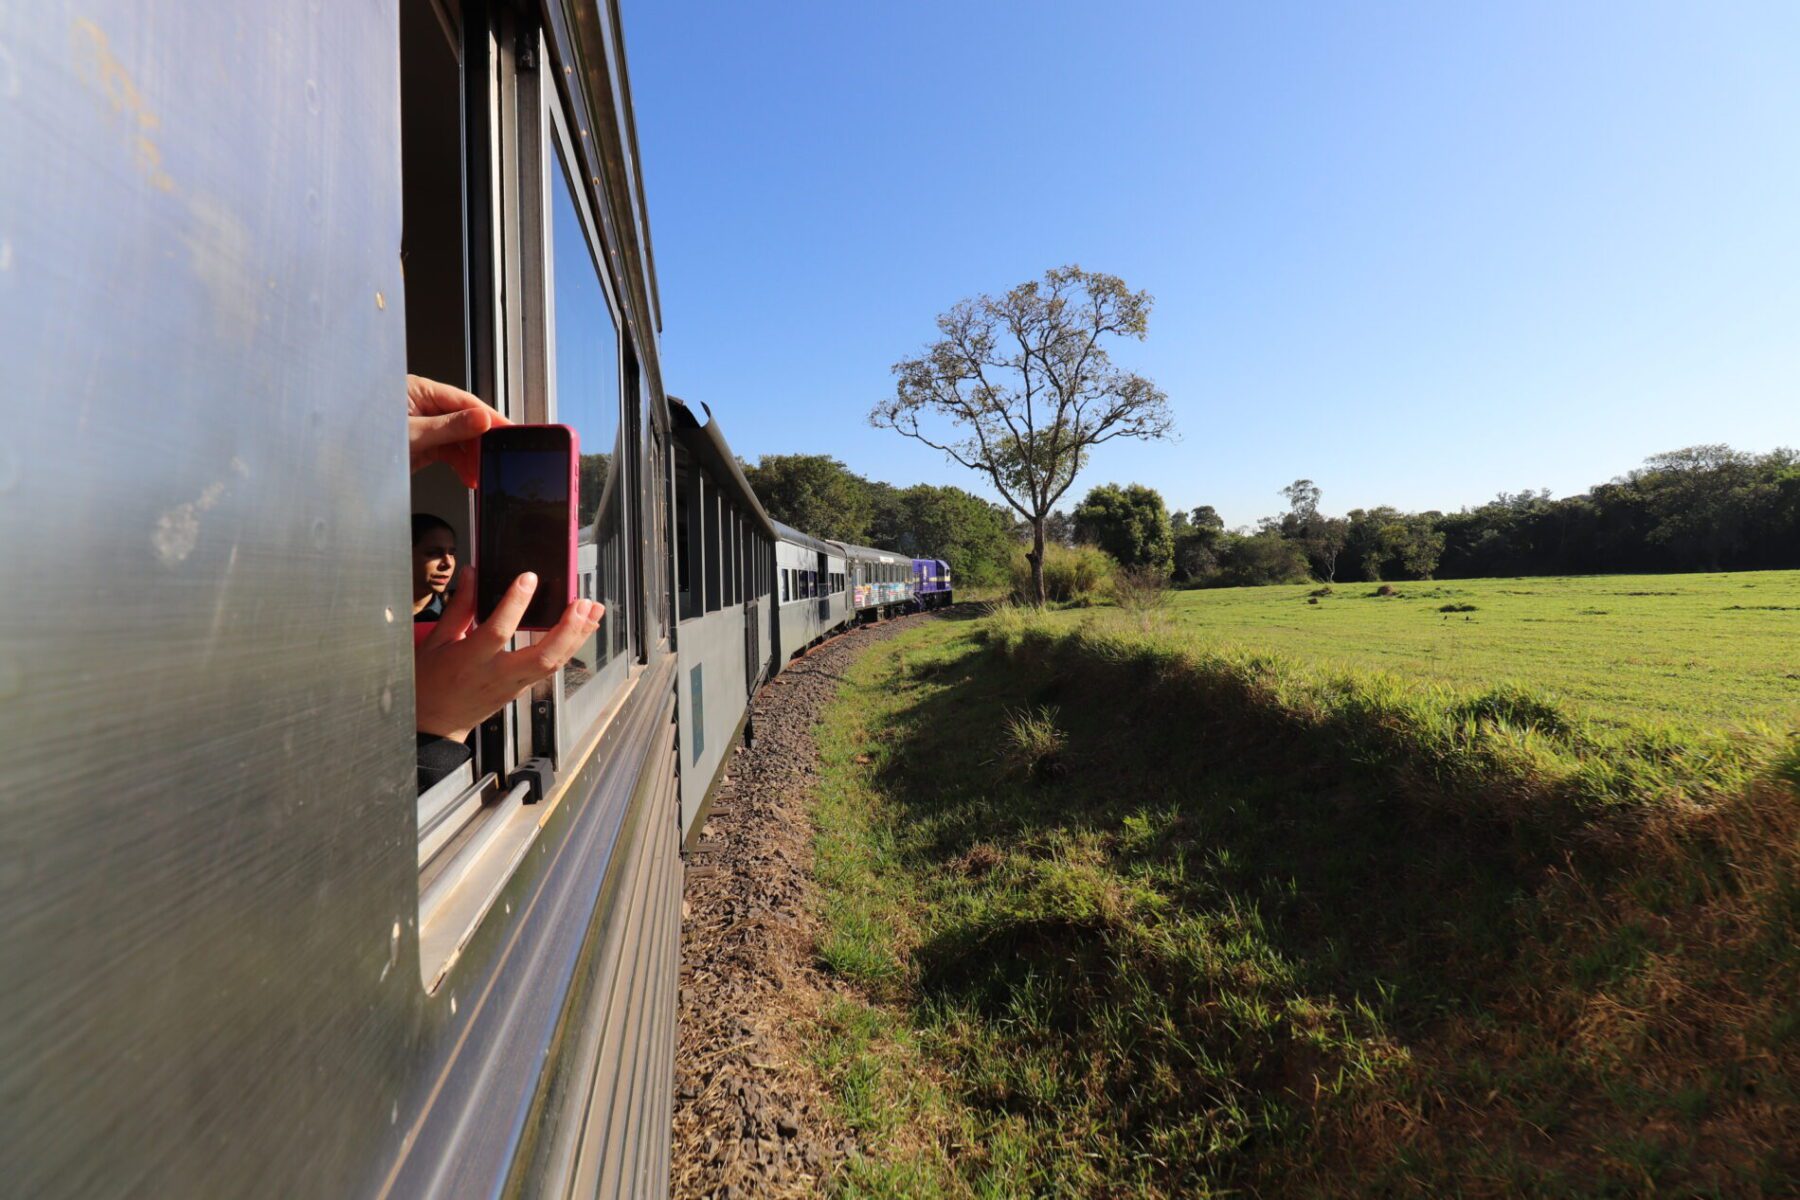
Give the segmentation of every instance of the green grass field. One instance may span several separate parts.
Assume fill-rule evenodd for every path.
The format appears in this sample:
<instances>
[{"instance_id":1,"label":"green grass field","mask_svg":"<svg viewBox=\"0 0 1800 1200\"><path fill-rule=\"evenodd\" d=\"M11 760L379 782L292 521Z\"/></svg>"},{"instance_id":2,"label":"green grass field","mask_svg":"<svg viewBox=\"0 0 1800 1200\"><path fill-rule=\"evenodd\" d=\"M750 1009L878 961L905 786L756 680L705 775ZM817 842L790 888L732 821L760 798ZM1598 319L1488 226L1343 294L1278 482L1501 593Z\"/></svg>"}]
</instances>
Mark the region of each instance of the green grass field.
<instances>
[{"instance_id":1,"label":"green grass field","mask_svg":"<svg viewBox=\"0 0 1800 1200\"><path fill-rule=\"evenodd\" d=\"M1567 1196L1800 1195L1800 743L1777 728L1794 703L1800 573L1395 585L1397 598L1342 586L1313 606L1302 587L1185 593L1148 620L1110 608L954 614L875 647L852 667L819 732L823 768L815 811L821 962L846 988L815 1020L814 1056L841 1114L867 1150L833 1186L849 1197Z\"/></svg>"},{"instance_id":2,"label":"green grass field","mask_svg":"<svg viewBox=\"0 0 1800 1200\"><path fill-rule=\"evenodd\" d=\"M1374 584L1339 584L1316 605L1307 603L1316 586L1282 586L1177 592L1167 613L1172 630L1196 645L1282 655L1323 667L1376 668L1407 680L1483 689L1508 681L1563 697L1599 723L1654 722L1725 728L1757 720L1789 725L1800 717L1800 571L1722 574L1501 579L1391 584L1398 595L1378 598ZM1474 604L1472 612L1441 612L1441 606Z\"/></svg>"}]
</instances>

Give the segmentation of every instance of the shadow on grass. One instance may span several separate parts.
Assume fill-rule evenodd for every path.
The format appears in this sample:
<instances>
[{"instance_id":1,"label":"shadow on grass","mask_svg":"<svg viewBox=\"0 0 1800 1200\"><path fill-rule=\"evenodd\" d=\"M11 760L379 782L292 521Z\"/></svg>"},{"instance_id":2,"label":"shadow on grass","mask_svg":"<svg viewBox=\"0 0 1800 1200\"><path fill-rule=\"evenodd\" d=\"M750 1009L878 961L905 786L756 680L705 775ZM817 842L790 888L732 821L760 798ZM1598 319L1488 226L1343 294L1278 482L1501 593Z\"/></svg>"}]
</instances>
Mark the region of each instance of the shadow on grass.
<instances>
[{"instance_id":1,"label":"shadow on grass","mask_svg":"<svg viewBox=\"0 0 1800 1200\"><path fill-rule=\"evenodd\" d=\"M973 1145L1004 1129L1034 1173L989 1187L993 1159L973 1150L954 1164L980 1195L1427 1194L1541 1195L1728 1194L1797 1194L1786 1112L1794 1095L1792 988L1769 983L1790 966L1796 890L1789 858L1758 849L1794 845L1789 765L1762 808L1719 804L1708 822L1658 825L1655 811L1582 805L1582 792L1503 760L1450 760L1395 708L1334 692L1309 709L1269 692L1256 670L1202 672L1186 660L1100 639L1000 639L989 626L971 625L887 648L877 678L844 696L874 712L850 746L885 871L906 880L898 918L867 923L884 997L903 998L973 1118ZM1541 740L1572 736L1558 711L1499 689L1454 710L1452 729L1488 719Z\"/></svg>"},{"instance_id":2,"label":"shadow on grass","mask_svg":"<svg viewBox=\"0 0 1800 1200\"><path fill-rule=\"evenodd\" d=\"M1026 860L1088 857L1123 879L1126 909L1163 923L1224 912L1255 914L1258 938L1279 952L1305 991L1362 999L1403 1033L1415 1033L1444 1011L1478 1005L1499 985L1522 932L1514 907L1552 861L1552 843L1450 806L1414 803L1381 778L1346 761L1318 761L1308 748L1273 731L1247 736L1241 716L1184 711L1162 702L1154 678L1120 689L1121 664L1105 663L1106 684L1078 679L1064 667L1028 667L979 651L913 676L928 685L898 719L905 733L890 755L880 786L915 833L922 866L964 871L983 847ZM1066 896L1074 913L1033 911L1058 897L1037 897L945 930L917 951L927 988L1003 1008L1016 980L1052 981L1070 971L1092 982L1110 973L1124 949L1113 943L1105 896ZM1005 769L1000 735L1010 714L1025 706L1052 710L1066 741L1052 769L1024 779ZM1134 882L1154 893L1130 900ZM1193 986L1178 970L1168 986ZM1090 936L1108 944L1099 950L1081 943ZM1036 882L1008 880L1013 892Z\"/></svg>"}]
</instances>

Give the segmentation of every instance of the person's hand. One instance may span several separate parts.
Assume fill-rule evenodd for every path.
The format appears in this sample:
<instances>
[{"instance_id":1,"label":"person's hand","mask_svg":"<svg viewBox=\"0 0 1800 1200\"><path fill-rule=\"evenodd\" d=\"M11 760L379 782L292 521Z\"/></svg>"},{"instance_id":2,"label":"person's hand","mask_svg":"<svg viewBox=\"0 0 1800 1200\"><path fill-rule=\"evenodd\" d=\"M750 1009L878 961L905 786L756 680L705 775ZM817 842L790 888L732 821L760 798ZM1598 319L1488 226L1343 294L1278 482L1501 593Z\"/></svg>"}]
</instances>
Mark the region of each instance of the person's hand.
<instances>
[{"instance_id":1,"label":"person's hand","mask_svg":"<svg viewBox=\"0 0 1800 1200\"><path fill-rule=\"evenodd\" d=\"M511 423L471 393L440 382L409 374L407 378L408 408L408 444L411 470L415 472L435 461L450 464L468 488L478 487L477 439L490 428Z\"/></svg>"},{"instance_id":2,"label":"person's hand","mask_svg":"<svg viewBox=\"0 0 1800 1200\"><path fill-rule=\"evenodd\" d=\"M511 651L506 649L538 584L533 573L522 574L511 585L487 621L472 630L476 585L467 573L435 629L417 649L415 658L416 730L461 741L471 729L535 683L557 671L597 629L606 609L596 601L578 600L569 606L555 627L534 645Z\"/></svg>"}]
</instances>

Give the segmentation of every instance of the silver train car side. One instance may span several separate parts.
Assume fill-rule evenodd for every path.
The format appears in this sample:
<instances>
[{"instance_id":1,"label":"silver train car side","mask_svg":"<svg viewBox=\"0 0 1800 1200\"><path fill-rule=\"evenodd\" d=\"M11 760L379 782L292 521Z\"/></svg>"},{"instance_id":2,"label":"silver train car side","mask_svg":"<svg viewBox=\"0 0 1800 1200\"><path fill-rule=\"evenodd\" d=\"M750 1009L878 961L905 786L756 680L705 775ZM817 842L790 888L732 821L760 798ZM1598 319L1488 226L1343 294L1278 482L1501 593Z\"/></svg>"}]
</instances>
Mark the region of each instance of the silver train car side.
<instances>
[{"instance_id":1,"label":"silver train car side","mask_svg":"<svg viewBox=\"0 0 1800 1200\"><path fill-rule=\"evenodd\" d=\"M665 393L657 287L620 17L612 0L316 0L304 5L99 1L0 6L0 391L9 418L0 453L0 878L0 1176L15 1196L654 1197L668 1194L683 842L698 836L761 686L795 654L855 620L850 551L770 520L712 416ZM476 730L471 763L417 793L409 517L429 512L472 545L471 498L446 466L409 473L402 409L408 372L471 389L515 421L570 423L581 438L578 590L608 606L602 627L565 667Z\"/></svg>"},{"instance_id":2,"label":"silver train car side","mask_svg":"<svg viewBox=\"0 0 1800 1200\"><path fill-rule=\"evenodd\" d=\"M833 543L813 537L784 524L776 523L775 562L779 601L779 621L783 661L822 638L845 627L850 619L845 580L846 564L842 549Z\"/></svg>"},{"instance_id":3,"label":"silver train car side","mask_svg":"<svg viewBox=\"0 0 1800 1200\"><path fill-rule=\"evenodd\" d=\"M912 607L916 598L911 558L896 552L845 543L836 543L849 563L851 606L857 620L868 621L897 614Z\"/></svg>"},{"instance_id":4,"label":"silver train car side","mask_svg":"<svg viewBox=\"0 0 1800 1200\"><path fill-rule=\"evenodd\" d=\"M97 0L0 8L0 387L9 419L0 447L0 749L0 1179L17 1196L654 1196L666 1194L680 895L676 621L668 603L674 426L661 381L658 304L619 17L609 0L547 5L371 0L239 5ZM481 728L474 768L416 796L408 514L434 510L469 540L468 500L439 467L409 478L402 410L408 370L471 388L516 420L574 423L585 447L583 585L609 605L602 630L564 671Z\"/></svg>"}]
</instances>

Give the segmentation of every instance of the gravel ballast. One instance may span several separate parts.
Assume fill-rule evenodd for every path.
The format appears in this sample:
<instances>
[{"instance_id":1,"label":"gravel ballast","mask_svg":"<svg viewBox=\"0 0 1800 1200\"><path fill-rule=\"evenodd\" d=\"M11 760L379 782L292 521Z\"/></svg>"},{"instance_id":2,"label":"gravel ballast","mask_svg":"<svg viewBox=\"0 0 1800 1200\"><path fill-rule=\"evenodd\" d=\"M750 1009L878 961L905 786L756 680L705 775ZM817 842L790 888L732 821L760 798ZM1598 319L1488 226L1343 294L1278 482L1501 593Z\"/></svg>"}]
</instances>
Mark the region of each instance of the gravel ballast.
<instances>
[{"instance_id":1,"label":"gravel ballast","mask_svg":"<svg viewBox=\"0 0 1800 1200\"><path fill-rule=\"evenodd\" d=\"M919 614L853 630L815 648L760 691L753 704L755 745L737 749L686 869L671 1183L673 1196L730 1198L813 1196L855 1148L853 1138L834 1121L802 1037L822 993L831 987L815 967L816 923L810 906L812 854L811 800L819 765L812 731L824 707L834 698L844 669L863 649L931 616Z\"/></svg>"}]
</instances>

